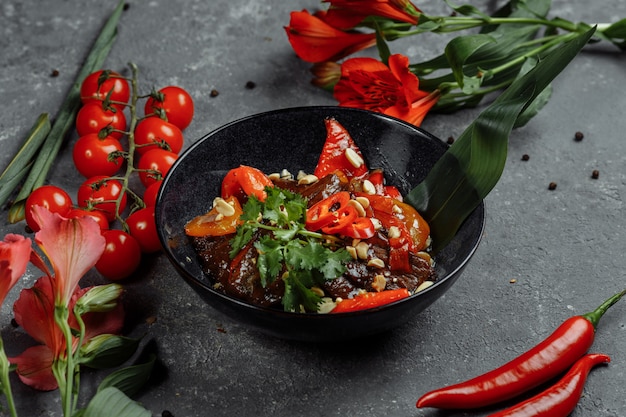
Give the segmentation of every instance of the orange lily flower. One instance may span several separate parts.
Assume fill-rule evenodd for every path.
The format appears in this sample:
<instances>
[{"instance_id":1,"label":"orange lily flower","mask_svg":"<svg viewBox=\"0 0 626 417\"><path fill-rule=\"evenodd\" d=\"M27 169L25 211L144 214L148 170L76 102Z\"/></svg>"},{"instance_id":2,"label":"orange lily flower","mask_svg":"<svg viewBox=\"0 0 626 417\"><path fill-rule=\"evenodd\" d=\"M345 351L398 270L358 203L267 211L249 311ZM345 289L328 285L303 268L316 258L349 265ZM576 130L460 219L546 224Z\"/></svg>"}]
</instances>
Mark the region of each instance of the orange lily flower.
<instances>
[{"instance_id":1,"label":"orange lily flower","mask_svg":"<svg viewBox=\"0 0 626 417\"><path fill-rule=\"evenodd\" d=\"M359 108L373 111L399 118L417 126L421 124L428 111L435 105L440 95L439 91L430 92L419 90L419 79L408 69L409 61L405 55L396 54L389 57L389 66L373 58L354 58L346 60L342 65L342 75L334 90L334 96L341 106Z\"/></svg>"},{"instance_id":2,"label":"orange lily flower","mask_svg":"<svg viewBox=\"0 0 626 417\"><path fill-rule=\"evenodd\" d=\"M344 32L328 24L318 17L311 15L307 10L291 12L290 25L285 28L290 44L298 56L305 61L313 63L327 61L335 61L361 50L375 45L376 41L375 33Z\"/></svg>"},{"instance_id":3,"label":"orange lily flower","mask_svg":"<svg viewBox=\"0 0 626 417\"><path fill-rule=\"evenodd\" d=\"M331 5L330 6L324 20L329 24L337 28L346 29L354 27L368 16L377 16L401 22L409 23L414 25L418 23L418 18L421 11L408 0L323 0Z\"/></svg>"}]
</instances>

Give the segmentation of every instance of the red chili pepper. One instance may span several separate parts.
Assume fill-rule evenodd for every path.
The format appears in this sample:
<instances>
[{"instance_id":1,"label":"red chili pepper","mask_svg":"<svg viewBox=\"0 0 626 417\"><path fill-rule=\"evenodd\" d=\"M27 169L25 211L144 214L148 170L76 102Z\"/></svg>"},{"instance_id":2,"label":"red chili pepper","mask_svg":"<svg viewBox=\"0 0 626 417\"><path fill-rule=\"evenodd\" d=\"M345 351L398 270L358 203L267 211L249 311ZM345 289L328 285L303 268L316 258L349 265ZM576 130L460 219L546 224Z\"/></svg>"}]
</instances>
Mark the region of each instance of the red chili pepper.
<instances>
[{"instance_id":1,"label":"red chili pepper","mask_svg":"<svg viewBox=\"0 0 626 417\"><path fill-rule=\"evenodd\" d=\"M340 191L318 202L309 208L306 213L305 227L309 230L316 231L330 225L341 217L341 211L346 209L351 198L349 193L345 191Z\"/></svg>"},{"instance_id":2,"label":"red chili pepper","mask_svg":"<svg viewBox=\"0 0 626 417\"><path fill-rule=\"evenodd\" d=\"M515 397L557 376L568 369L571 365L585 354L593 343L596 328L601 317L608 309L626 294L626 289L610 298L594 311L583 315L571 317L564 322L546 339L522 355L496 369L466 381L426 393L417 402L417 408L432 407L450 409L467 409L485 407Z\"/></svg>"},{"instance_id":3,"label":"red chili pepper","mask_svg":"<svg viewBox=\"0 0 626 417\"><path fill-rule=\"evenodd\" d=\"M368 168L364 161L363 156L361 152L348 132L338 121L332 118L327 118L325 122L327 133L326 139L316 167L313 174L320 178L338 171L342 172L348 177L358 177L364 175L368 172ZM351 155L356 155L356 159L349 156L346 152Z\"/></svg>"},{"instance_id":4,"label":"red chili pepper","mask_svg":"<svg viewBox=\"0 0 626 417\"><path fill-rule=\"evenodd\" d=\"M379 292L369 292L361 294L349 299L342 299L330 313L341 313L357 311L382 306L407 297L410 295L406 288L400 288L402 289L386 290Z\"/></svg>"},{"instance_id":5,"label":"red chili pepper","mask_svg":"<svg viewBox=\"0 0 626 417\"><path fill-rule=\"evenodd\" d=\"M593 367L599 364L610 362L610 357L603 354L587 354L578 360L562 378L554 385L542 392L512 407L490 415L489 417L566 417L574 410L582 394L585 382L588 374Z\"/></svg>"}]
</instances>

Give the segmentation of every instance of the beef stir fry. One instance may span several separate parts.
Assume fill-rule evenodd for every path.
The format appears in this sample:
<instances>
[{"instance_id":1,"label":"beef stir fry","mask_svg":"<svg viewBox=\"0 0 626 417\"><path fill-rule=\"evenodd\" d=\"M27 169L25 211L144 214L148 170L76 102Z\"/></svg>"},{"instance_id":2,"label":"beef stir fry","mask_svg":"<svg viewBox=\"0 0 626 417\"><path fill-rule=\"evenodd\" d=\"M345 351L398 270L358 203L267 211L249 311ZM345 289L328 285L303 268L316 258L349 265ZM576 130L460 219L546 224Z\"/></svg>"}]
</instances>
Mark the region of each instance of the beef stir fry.
<instances>
[{"instance_id":1,"label":"beef stir fry","mask_svg":"<svg viewBox=\"0 0 626 417\"><path fill-rule=\"evenodd\" d=\"M287 311L329 313L345 312L380 306L406 297L431 285L436 278L428 249L430 242L428 225L414 208L403 202L400 194L394 187L385 185L382 171L368 169L359 150L343 127L332 118L326 121L328 134L319 162L313 174L301 173L295 178L286 172L268 175L253 167L241 166L228 172L223 181L221 195L215 199L212 210L189 221L185 231L192 241L205 273L213 279L215 288L229 295L259 306L280 306Z\"/></svg>"}]
</instances>

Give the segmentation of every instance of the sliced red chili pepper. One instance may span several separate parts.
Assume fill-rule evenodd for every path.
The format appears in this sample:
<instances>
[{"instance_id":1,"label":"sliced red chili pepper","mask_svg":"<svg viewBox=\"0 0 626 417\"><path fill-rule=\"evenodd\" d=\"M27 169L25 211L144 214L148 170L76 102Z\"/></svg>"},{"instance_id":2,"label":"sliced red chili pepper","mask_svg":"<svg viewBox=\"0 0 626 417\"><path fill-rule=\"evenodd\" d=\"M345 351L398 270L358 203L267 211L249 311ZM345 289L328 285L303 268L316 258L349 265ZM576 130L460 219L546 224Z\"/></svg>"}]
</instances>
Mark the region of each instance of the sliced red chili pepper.
<instances>
[{"instance_id":1,"label":"sliced red chili pepper","mask_svg":"<svg viewBox=\"0 0 626 417\"><path fill-rule=\"evenodd\" d=\"M374 236L376 232L375 227L373 223L370 218L364 217L356 217L351 223L344 226L338 233L344 236L360 239L366 239Z\"/></svg>"},{"instance_id":2,"label":"sliced red chili pepper","mask_svg":"<svg viewBox=\"0 0 626 417\"><path fill-rule=\"evenodd\" d=\"M598 364L610 362L610 356L602 354L587 354L578 360L562 378L557 383L538 394L512 407L490 415L489 417L566 417L574 410L582 394L587 377L591 369Z\"/></svg>"},{"instance_id":3,"label":"sliced red chili pepper","mask_svg":"<svg viewBox=\"0 0 626 417\"><path fill-rule=\"evenodd\" d=\"M626 289L610 298L594 311L583 315L571 317L561 324L550 336L528 351L518 357L496 369L466 381L426 393L417 402L417 407L431 407L451 409L469 409L489 406L514 397L526 392L533 388L558 376L584 355L593 343L596 328L600 319L606 311L626 294Z\"/></svg>"},{"instance_id":4,"label":"sliced red chili pepper","mask_svg":"<svg viewBox=\"0 0 626 417\"><path fill-rule=\"evenodd\" d=\"M327 118L325 122L327 133L326 139L314 173L319 179L336 171L341 171L348 177L358 177L367 174L368 168L361 152L348 132L338 121L333 118ZM350 155L356 155L356 158L351 157Z\"/></svg>"},{"instance_id":5,"label":"sliced red chili pepper","mask_svg":"<svg viewBox=\"0 0 626 417\"><path fill-rule=\"evenodd\" d=\"M221 194L222 198L226 199L231 196L235 196L242 203L246 201L248 196L253 195L263 202L267 196L265 189L268 185L270 188L273 184L269 177L258 169L248 166L242 165L230 170L223 179L221 187Z\"/></svg>"},{"instance_id":6,"label":"sliced red chili pepper","mask_svg":"<svg viewBox=\"0 0 626 417\"><path fill-rule=\"evenodd\" d=\"M351 197L349 193L345 191L341 191L330 196L318 202L309 208L307 209L306 216L305 226L308 230L315 231L319 230L335 221L338 216L337 211L348 206L348 203Z\"/></svg>"},{"instance_id":7,"label":"sliced red chili pepper","mask_svg":"<svg viewBox=\"0 0 626 417\"><path fill-rule=\"evenodd\" d=\"M358 217L358 212L353 206L349 205L345 205L333 213L334 220L329 224L321 228L322 232L330 235L337 234L341 234L343 230L353 223Z\"/></svg>"},{"instance_id":8,"label":"sliced red chili pepper","mask_svg":"<svg viewBox=\"0 0 626 417\"><path fill-rule=\"evenodd\" d=\"M336 307L330 312L335 313L341 313L358 311L378 307L406 298L410 295L406 288L400 288L402 289L387 290L379 292L369 292L361 294L349 299L344 299L337 303Z\"/></svg>"}]
</instances>

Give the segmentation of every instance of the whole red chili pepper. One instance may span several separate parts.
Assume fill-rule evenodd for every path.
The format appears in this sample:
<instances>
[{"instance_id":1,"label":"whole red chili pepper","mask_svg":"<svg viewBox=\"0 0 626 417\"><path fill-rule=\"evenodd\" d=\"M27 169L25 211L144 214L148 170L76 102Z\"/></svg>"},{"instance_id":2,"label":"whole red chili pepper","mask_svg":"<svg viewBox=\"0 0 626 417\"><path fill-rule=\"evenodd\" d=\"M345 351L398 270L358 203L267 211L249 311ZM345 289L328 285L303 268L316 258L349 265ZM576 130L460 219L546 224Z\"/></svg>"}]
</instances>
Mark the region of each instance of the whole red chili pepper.
<instances>
[{"instance_id":1,"label":"whole red chili pepper","mask_svg":"<svg viewBox=\"0 0 626 417\"><path fill-rule=\"evenodd\" d=\"M626 294L626 289L606 300L602 305L592 312L567 319L546 339L525 353L496 369L466 381L426 393L416 403L417 408L432 407L450 409L465 409L478 408L498 403L519 395L565 372L571 365L585 354L593 343L596 328L601 317L608 309Z\"/></svg>"},{"instance_id":2,"label":"whole red chili pepper","mask_svg":"<svg viewBox=\"0 0 626 417\"><path fill-rule=\"evenodd\" d=\"M603 354L587 354L578 360L562 378L556 383L542 392L516 405L496 413L490 415L489 417L566 417L574 410L581 396L586 380L587 375L593 367L601 363L606 363L610 362L610 357Z\"/></svg>"}]
</instances>

